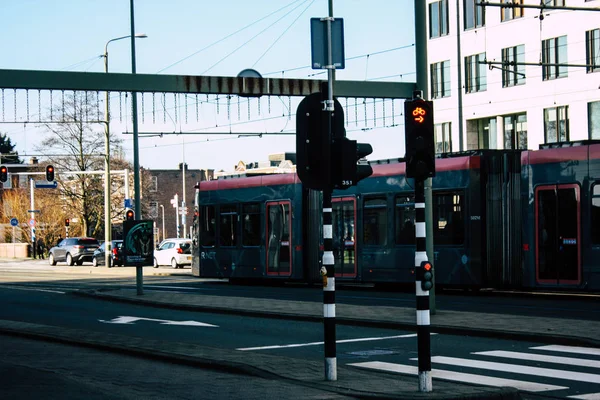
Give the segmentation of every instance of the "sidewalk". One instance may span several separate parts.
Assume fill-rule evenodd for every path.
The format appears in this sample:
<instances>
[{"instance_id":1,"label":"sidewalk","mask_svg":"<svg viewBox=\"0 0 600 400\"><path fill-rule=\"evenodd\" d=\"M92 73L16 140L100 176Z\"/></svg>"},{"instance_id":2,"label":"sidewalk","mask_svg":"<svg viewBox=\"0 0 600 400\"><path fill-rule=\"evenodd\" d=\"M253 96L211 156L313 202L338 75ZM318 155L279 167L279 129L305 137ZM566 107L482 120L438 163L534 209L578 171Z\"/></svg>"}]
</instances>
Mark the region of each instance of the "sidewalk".
<instances>
[{"instance_id":1,"label":"sidewalk","mask_svg":"<svg viewBox=\"0 0 600 400\"><path fill-rule=\"evenodd\" d=\"M361 398L420 399L519 399L518 391L508 388L489 388L435 380L433 393L418 393L418 377L404 375L375 373L338 365L338 380L334 382L325 381L323 363L276 356L218 349L203 346L163 341L152 341L131 337L101 334L88 331L52 327L8 321L0 321L0 332L48 338L65 342L78 342L97 347L132 353L139 355L273 379L282 379L305 385ZM560 344L600 347L600 321L589 321L438 310L431 318L432 332L517 339ZM217 296L194 293L181 293L162 291L145 291L143 295L138 295L135 289L77 292L76 295L102 298L111 301L122 301L151 306L298 320L322 321L323 304L312 302ZM336 304L336 323L382 327L416 331L415 309L399 307L352 306L343 304ZM97 271L110 271L104 268Z\"/></svg>"}]
</instances>

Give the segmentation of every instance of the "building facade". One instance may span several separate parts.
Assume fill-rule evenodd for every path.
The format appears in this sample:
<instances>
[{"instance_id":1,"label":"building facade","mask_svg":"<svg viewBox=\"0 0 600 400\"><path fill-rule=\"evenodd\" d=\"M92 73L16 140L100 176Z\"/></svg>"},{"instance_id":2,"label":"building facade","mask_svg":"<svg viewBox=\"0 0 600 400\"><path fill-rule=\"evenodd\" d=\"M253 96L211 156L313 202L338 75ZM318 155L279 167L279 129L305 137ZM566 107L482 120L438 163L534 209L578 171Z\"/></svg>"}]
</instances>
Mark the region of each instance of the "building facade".
<instances>
[{"instance_id":1,"label":"building facade","mask_svg":"<svg viewBox=\"0 0 600 400\"><path fill-rule=\"evenodd\" d=\"M539 144L600 138L600 12L580 10L539 9L519 7L503 8L494 6L478 7L479 0L428 0L428 37L429 90L426 97L434 101L437 152L460 151L474 149L539 149ZM600 9L600 0L542 0L546 6L563 6ZM540 6L540 0L515 0L514 3ZM513 0L498 0L490 3L513 3Z\"/></svg>"}]
</instances>

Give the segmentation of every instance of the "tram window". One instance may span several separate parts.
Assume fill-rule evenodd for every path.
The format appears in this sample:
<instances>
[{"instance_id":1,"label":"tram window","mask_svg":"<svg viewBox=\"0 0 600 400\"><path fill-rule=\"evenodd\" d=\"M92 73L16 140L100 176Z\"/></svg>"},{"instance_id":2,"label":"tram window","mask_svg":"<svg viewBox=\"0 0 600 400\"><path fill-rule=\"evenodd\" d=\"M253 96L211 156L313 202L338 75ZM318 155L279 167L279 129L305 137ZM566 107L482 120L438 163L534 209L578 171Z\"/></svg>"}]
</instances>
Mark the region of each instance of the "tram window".
<instances>
[{"instance_id":1,"label":"tram window","mask_svg":"<svg viewBox=\"0 0 600 400\"><path fill-rule=\"evenodd\" d=\"M364 220L363 233L363 241L365 245L374 245L385 246L387 243L387 223L388 219L386 206L387 202L385 197L379 197L375 198L366 198L364 201L363 222Z\"/></svg>"},{"instance_id":2,"label":"tram window","mask_svg":"<svg viewBox=\"0 0 600 400\"><path fill-rule=\"evenodd\" d=\"M242 207L242 246L260 246L260 204L244 204Z\"/></svg>"},{"instance_id":3,"label":"tram window","mask_svg":"<svg viewBox=\"0 0 600 400\"><path fill-rule=\"evenodd\" d=\"M592 203L591 208L591 236L592 244L600 244L600 182L593 185Z\"/></svg>"},{"instance_id":4,"label":"tram window","mask_svg":"<svg viewBox=\"0 0 600 400\"><path fill-rule=\"evenodd\" d=\"M463 195L455 193L450 193L446 194L433 194L433 216L434 244L460 244L464 243L464 224L465 226L463 207Z\"/></svg>"},{"instance_id":5,"label":"tram window","mask_svg":"<svg viewBox=\"0 0 600 400\"><path fill-rule=\"evenodd\" d=\"M415 217L414 196L409 196L405 195L403 196L397 196L395 200L395 240L396 244L415 244Z\"/></svg>"},{"instance_id":6,"label":"tram window","mask_svg":"<svg viewBox=\"0 0 600 400\"><path fill-rule=\"evenodd\" d=\"M215 213L215 206L202 206L200 210L200 228L201 242L202 246L206 247L210 247L215 245L215 234L216 230Z\"/></svg>"},{"instance_id":7,"label":"tram window","mask_svg":"<svg viewBox=\"0 0 600 400\"><path fill-rule=\"evenodd\" d=\"M237 243L237 224L238 218L237 209L236 205L224 205L220 207L220 230L219 234L220 240L219 244L222 246L235 246Z\"/></svg>"}]
</instances>

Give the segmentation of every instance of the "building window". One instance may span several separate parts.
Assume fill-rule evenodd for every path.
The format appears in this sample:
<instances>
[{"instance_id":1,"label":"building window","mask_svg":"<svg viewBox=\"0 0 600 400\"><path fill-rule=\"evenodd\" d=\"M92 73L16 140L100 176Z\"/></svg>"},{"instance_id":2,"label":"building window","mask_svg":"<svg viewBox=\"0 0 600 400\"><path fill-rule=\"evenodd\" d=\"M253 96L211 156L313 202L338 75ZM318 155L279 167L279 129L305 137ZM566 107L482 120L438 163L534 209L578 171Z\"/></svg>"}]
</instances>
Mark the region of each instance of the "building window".
<instances>
[{"instance_id":1,"label":"building window","mask_svg":"<svg viewBox=\"0 0 600 400\"><path fill-rule=\"evenodd\" d=\"M568 110L568 106L558 106L560 107L549 108L544 110L544 121L545 143L552 143L569 141L569 129Z\"/></svg>"},{"instance_id":2,"label":"building window","mask_svg":"<svg viewBox=\"0 0 600 400\"><path fill-rule=\"evenodd\" d=\"M440 0L429 4L429 14L430 38L435 38L448 35L449 31L448 26L449 26L448 19L448 0Z\"/></svg>"},{"instance_id":3,"label":"building window","mask_svg":"<svg viewBox=\"0 0 600 400\"><path fill-rule=\"evenodd\" d=\"M587 73L600 71L600 29L595 29L586 32L586 62L588 66L586 69Z\"/></svg>"},{"instance_id":4,"label":"building window","mask_svg":"<svg viewBox=\"0 0 600 400\"><path fill-rule=\"evenodd\" d=\"M524 45L520 45L502 49L502 81L503 87L508 87L525 84L525 65L522 64L525 62L525 56Z\"/></svg>"},{"instance_id":5,"label":"building window","mask_svg":"<svg viewBox=\"0 0 600 400\"><path fill-rule=\"evenodd\" d=\"M600 101L595 101L597 102L592 102L588 103L588 121L589 139L600 139Z\"/></svg>"},{"instance_id":6,"label":"building window","mask_svg":"<svg viewBox=\"0 0 600 400\"><path fill-rule=\"evenodd\" d=\"M375 198L367 198L364 200L363 221L363 242L365 246L373 245L384 246L387 244L387 222L389 219L387 213L387 203L385 197L379 197Z\"/></svg>"},{"instance_id":7,"label":"building window","mask_svg":"<svg viewBox=\"0 0 600 400\"><path fill-rule=\"evenodd\" d=\"M523 7L513 7L511 8L501 8L501 22L508 21L514 19L523 17ZM500 3L504 3L523 4L523 0L501 0Z\"/></svg>"},{"instance_id":8,"label":"building window","mask_svg":"<svg viewBox=\"0 0 600 400\"><path fill-rule=\"evenodd\" d=\"M444 62L434 63L430 65L431 89L431 96L433 99L446 97L450 97L451 93L450 84L451 84L450 69L450 61L442 61Z\"/></svg>"},{"instance_id":9,"label":"building window","mask_svg":"<svg viewBox=\"0 0 600 400\"><path fill-rule=\"evenodd\" d=\"M487 87L487 80L486 71L487 67L485 63L479 63L486 61L486 53L482 53L470 56L465 58L465 92L469 93L485 91Z\"/></svg>"},{"instance_id":10,"label":"building window","mask_svg":"<svg viewBox=\"0 0 600 400\"><path fill-rule=\"evenodd\" d=\"M565 0L544 0L544 5L547 6L565 6Z\"/></svg>"},{"instance_id":11,"label":"building window","mask_svg":"<svg viewBox=\"0 0 600 400\"><path fill-rule=\"evenodd\" d=\"M444 153L452 151L451 138L451 125L450 121L445 123L435 124L434 129L435 140L436 146L436 153Z\"/></svg>"},{"instance_id":12,"label":"building window","mask_svg":"<svg viewBox=\"0 0 600 400\"><path fill-rule=\"evenodd\" d=\"M567 51L567 36L561 36L555 38L547 39L542 41L542 53L543 73L543 80L550 80L568 76L567 75L567 67L558 64L566 64L568 60Z\"/></svg>"},{"instance_id":13,"label":"building window","mask_svg":"<svg viewBox=\"0 0 600 400\"><path fill-rule=\"evenodd\" d=\"M157 183L157 176L151 176L151 181L149 189L150 192L155 192L158 190Z\"/></svg>"},{"instance_id":14,"label":"building window","mask_svg":"<svg viewBox=\"0 0 600 400\"><path fill-rule=\"evenodd\" d=\"M498 131L498 124L496 116L486 118L467 121L467 150L488 149L497 149L498 147L497 141Z\"/></svg>"},{"instance_id":15,"label":"building window","mask_svg":"<svg viewBox=\"0 0 600 400\"><path fill-rule=\"evenodd\" d=\"M508 115L503 117L504 141L504 149L527 149L527 116L525 112L520 114Z\"/></svg>"},{"instance_id":16,"label":"building window","mask_svg":"<svg viewBox=\"0 0 600 400\"><path fill-rule=\"evenodd\" d=\"M158 202L154 201L150 201L149 203L148 216L151 219L157 219L158 217L158 210L159 206Z\"/></svg>"},{"instance_id":17,"label":"building window","mask_svg":"<svg viewBox=\"0 0 600 400\"><path fill-rule=\"evenodd\" d=\"M477 4L480 0L464 0L464 29L466 30L478 27L481 27L485 25L485 7L478 6Z\"/></svg>"}]
</instances>

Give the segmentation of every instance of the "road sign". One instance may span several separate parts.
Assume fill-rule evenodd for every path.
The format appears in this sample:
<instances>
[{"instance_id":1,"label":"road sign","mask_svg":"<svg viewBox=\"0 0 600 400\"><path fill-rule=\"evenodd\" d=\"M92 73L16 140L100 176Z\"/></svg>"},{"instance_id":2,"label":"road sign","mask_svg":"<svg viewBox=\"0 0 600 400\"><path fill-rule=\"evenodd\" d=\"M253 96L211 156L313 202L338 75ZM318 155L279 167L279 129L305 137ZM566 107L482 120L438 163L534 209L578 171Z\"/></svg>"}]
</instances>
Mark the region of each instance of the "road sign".
<instances>
[{"instance_id":1,"label":"road sign","mask_svg":"<svg viewBox=\"0 0 600 400\"><path fill-rule=\"evenodd\" d=\"M133 206L132 199L126 198L128 199L124 199L124 208L133 208Z\"/></svg>"},{"instance_id":2,"label":"road sign","mask_svg":"<svg viewBox=\"0 0 600 400\"><path fill-rule=\"evenodd\" d=\"M37 224L36 223L35 219L31 218L33 219L30 219L28 223L29 223L29 226L33 227Z\"/></svg>"},{"instance_id":3,"label":"road sign","mask_svg":"<svg viewBox=\"0 0 600 400\"><path fill-rule=\"evenodd\" d=\"M18 224L18 219L16 218L11 218L10 222L11 226L17 226Z\"/></svg>"},{"instance_id":4,"label":"road sign","mask_svg":"<svg viewBox=\"0 0 600 400\"><path fill-rule=\"evenodd\" d=\"M56 189L58 184L58 182L56 181L49 182L45 181L35 181L35 188L41 189L44 188Z\"/></svg>"},{"instance_id":5,"label":"road sign","mask_svg":"<svg viewBox=\"0 0 600 400\"><path fill-rule=\"evenodd\" d=\"M27 210L27 212L32 213L38 213L41 211L39 210Z\"/></svg>"},{"instance_id":6,"label":"road sign","mask_svg":"<svg viewBox=\"0 0 600 400\"><path fill-rule=\"evenodd\" d=\"M311 45L312 69L325 69L328 64L328 48L327 25L326 19L316 18L311 18L310 22L311 26ZM343 37L343 18L335 18L331 23L331 43L332 59L335 69L345 69L344 35Z\"/></svg>"}]
</instances>

